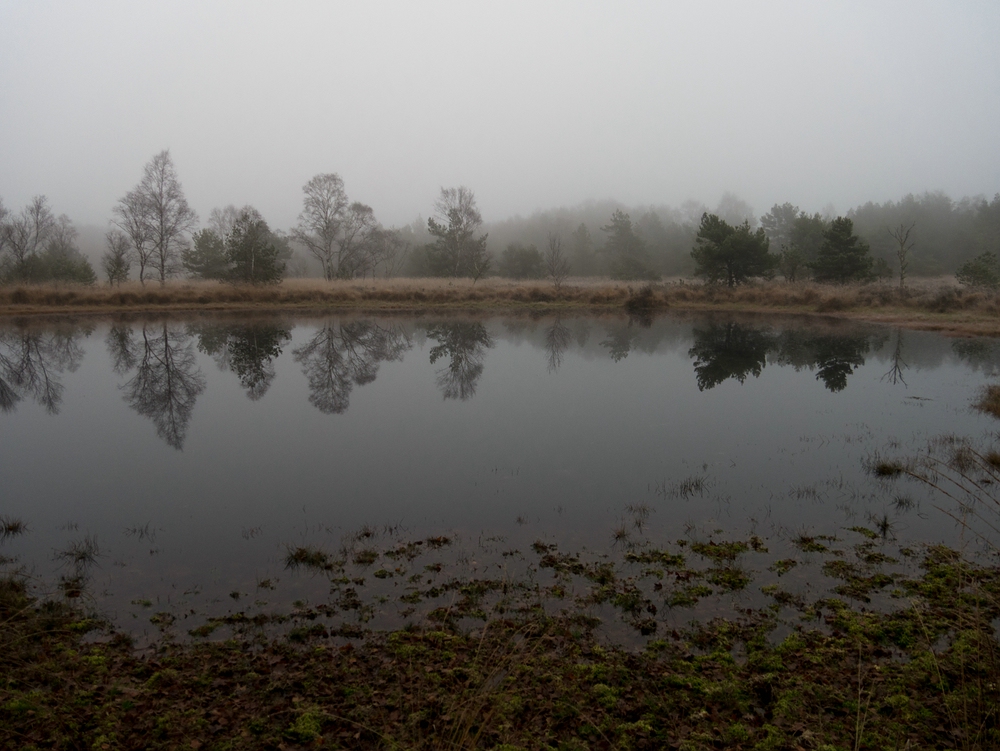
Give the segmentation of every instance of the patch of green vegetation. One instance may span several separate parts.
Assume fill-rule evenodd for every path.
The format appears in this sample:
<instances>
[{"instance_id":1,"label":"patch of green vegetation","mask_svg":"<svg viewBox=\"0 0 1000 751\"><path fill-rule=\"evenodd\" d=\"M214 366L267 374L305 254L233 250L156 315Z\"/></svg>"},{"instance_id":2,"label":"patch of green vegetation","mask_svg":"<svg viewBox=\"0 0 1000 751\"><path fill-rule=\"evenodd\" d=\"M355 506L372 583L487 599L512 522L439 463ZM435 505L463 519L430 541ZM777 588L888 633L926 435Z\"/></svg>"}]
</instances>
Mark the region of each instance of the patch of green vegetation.
<instances>
[{"instance_id":1,"label":"patch of green vegetation","mask_svg":"<svg viewBox=\"0 0 1000 751\"><path fill-rule=\"evenodd\" d=\"M825 553L830 549L821 541L835 541L836 537L824 536L813 536L801 535L791 541L794 545L804 552Z\"/></svg>"},{"instance_id":2,"label":"patch of green vegetation","mask_svg":"<svg viewBox=\"0 0 1000 751\"><path fill-rule=\"evenodd\" d=\"M795 559L781 559L775 562L767 569L775 573L779 576L782 576L793 568L799 564Z\"/></svg>"},{"instance_id":3,"label":"patch of green vegetation","mask_svg":"<svg viewBox=\"0 0 1000 751\"><path fill-rule=\"evenodd\" d=\"M289 550L285 559L286 568L293 569L300 567L325 571L332 571L339 567L339 563L324 551L314 547L301 546Z\"/></svg>"},{"instance_id":4,"label":"patch of green vegetation","mask_svg":"<svg viewBox=\"0 0 1000 751\"><path fill-rule=\"evenodd\" d=\"M625 559L630 562L663 566L669 568L679 568L685 566L685 557L681 554L673 554L663 550L651 549L640 551L630 551L626 553Z\"/></svg>"},{"instance_id":5,"label":"patch of green vegetation","mask_svg":"<svg viewBox=\"0 0 1000 751\"><path fill-rule=\"evenodd\" d=\"M671 607L691 607L697 604L701 598L711 595L713 591L709 586L701 584L690 584L676 589L671 592L666 599L667 605Z\"/></svg>"},{"instance_id":6,"label":"patch of green vegetation","mask_svg":"<svg viewBox=\"0 0 1000 751\"><path fill-rule=\"evenodd\" d=\"M430 749L443 746L497 748L879 748L996 747L1000 728L1000 645L994 625L1000 617L1000 570L943 547L928 548L892 578L876 567L893 561L865 535L856 558L825 554L822 573L835 578L834 597L824 589L815 600L757 581L769 604L755 610L744 597L728 618L718 616L721 599L707 603L710 613L657 614L651 595L674 607L692 607L709 594L754 585L756 576L733 563L740 554L709 556L711 568L690 571L661 560L585 559L543 543L537 552L564 597L548 600L540 562L521 579L435 576L433 588L424 583L425 571L407 596L426 601L408 628L383 632L364 629L373 599L384 593L338 577L327 602L298 602L291 613L234 614L205 623L227 625L225 639L210 629L193 640L170 633L141 651L71 604L33 601L24 582L0 581L0 748L235 748L325 747ZM641 634L690 617L689 625L659 629L644 649L608 639L624 624ZM902 595L873 610L860 599L889 585ZM633 562L670 569L659 578L627 575Z\"/></svg>"},{"instance_id":7,"label":"patch of green vegetation","mask_svg":"<svg viewBox=\"0 0 1000 751\"><path fill-rule=\"evenodd\" d=\"M691 548L694 553L717 562L722 561L733 561L740 555L748 551L750 547L747 543L738 541L734 542L718 542L710 541L706 543L698 542L691 543Z\"/></svg>"},{"instance_id":8,"label":"patch of green vegetation","mask_svg":"<svg viewBox=\"0 0 1000 751\"><path fill-rule=\"evenodd\" d=\"M862 535L872 540L878 539L878 535L872 530L862 526L854 526L847 529L850 531L852 531Z\"/></svg>"},{"instance_id":9,"label":"patch of green vegetation","mask_svg":"<svg viewBox=\"0 0 1000 751\"><path fill-rule=\"evenodd\" d=\"M323 717L322 713L312 710L302 712L289 727L285 731L284 736L290 740L300 743L308 743L319 738L321 734L323 723Z\"/></svg>"},{"instance_id":10,"label":"patch of green vegetation","mask_svg":"<svg viewBox=\"0 0 1000 751\"><path fill-rule=\"evenodd\" d=\"M707 573L707 581L726 591L736 591L745 589L751 580L747 572L738 567L732 566L727 566L709 569Z\"/></svg>"}]
</instances>

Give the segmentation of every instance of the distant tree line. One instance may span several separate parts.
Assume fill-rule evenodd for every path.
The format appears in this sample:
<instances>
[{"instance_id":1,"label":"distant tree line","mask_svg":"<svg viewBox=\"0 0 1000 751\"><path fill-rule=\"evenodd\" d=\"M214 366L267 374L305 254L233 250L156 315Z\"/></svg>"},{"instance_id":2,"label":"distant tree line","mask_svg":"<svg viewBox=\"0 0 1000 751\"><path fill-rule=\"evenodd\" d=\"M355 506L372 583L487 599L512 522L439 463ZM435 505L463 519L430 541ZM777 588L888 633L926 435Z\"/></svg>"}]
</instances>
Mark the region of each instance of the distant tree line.
<instances>
[{"instance_id":1,"label":"distant tree line","mask_svg":"<svg viewBox=\"0 0 1000 751\"><path fill-rule=\"evenodd\" d=\"M601 276L625 280L654 280L666 276L699 276L707 282L733 286L758 277L841 282L896 278L902 289L908 276L954 273L962 284L1000 289L1000 196L954 200L940 192L909 195L897 202L867 203L837 217L832 210L811 214L790 203L775 205L761 217L740 197L726 192L714 210L694 200L675 208L663 206L632 209L613 202L596 202L485 224L472 190L464 186L441 189L431 217L400 228L384 228L369 205L349 198L342 178L334 173L317 174L303 186L303 206L296 225L289 231L273 230L253 206L213 208L203 228L185 197L169 152L164 150L145 164L139 183L115 203L99 271L110 285L136 278L143 284L179 276L241 284L274 284L287 274L320 275L326 280L405 276L465 277L475 280L492 274L515 279L548 279L559 287L568 276ZM78 234L68 216L56 216L42 195L16 213L0 204L0 283L67 282L94 283L98 276L78 246Z\"/></svg>"},{"instance_id":2,"label":"distant tree line","mask_svg":"<svg viewBox=\"0 0 1000 751\"><path fill-rule=\"evenodd\" d=\"M97 280L90 262L82 254L76 244L77 232L67 215L55 216L45 196L37 196L18 213L11 213L0 201L0 283L35 283L55 281L90 284Z\"/></svg>"}]
</instances>

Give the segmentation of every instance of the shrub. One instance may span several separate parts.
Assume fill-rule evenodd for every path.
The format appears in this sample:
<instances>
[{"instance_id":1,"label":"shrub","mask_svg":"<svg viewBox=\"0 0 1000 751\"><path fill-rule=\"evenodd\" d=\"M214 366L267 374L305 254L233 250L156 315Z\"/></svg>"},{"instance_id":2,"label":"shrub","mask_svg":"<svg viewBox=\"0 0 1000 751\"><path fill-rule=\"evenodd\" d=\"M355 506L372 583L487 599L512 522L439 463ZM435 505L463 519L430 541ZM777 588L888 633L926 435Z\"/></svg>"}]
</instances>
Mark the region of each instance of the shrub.
<instances>
[{"instance_id":1,"label":"shrub","mask_svg":"<svg viewBox=\"0 0 1000 751\"><path fill-rule=\"evenodd\" d=\"M1000 285L1000 264L995 253L987 251L966 262L956 271L956 278L961 284L972 287L978 287L996 290Z\"/></svg>"}]
</instances>

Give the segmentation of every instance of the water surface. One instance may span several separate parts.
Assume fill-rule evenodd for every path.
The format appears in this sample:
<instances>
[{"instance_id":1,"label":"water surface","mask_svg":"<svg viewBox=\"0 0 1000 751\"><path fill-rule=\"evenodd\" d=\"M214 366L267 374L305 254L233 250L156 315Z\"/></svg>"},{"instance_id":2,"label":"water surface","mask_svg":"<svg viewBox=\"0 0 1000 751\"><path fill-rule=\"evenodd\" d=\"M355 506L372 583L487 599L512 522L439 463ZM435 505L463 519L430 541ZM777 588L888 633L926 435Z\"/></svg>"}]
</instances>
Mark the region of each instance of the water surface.
<instances>
[{"instance_id":1,"label":"water surface","mask_svg":"<svg viewBox=\"0 0 1000 751\"><path fill-rule=\"evenodd\" d=\"M332 547L361 527L457 536L474 551L485 536L511 545L556 538L564 548L604 549L637 507L663 539L753 532L780 537L882 523L916 540L955 542L958 532L921 488L888 486L866 475L862 464L876 451L918 451L940 434L980 437L992 434L994 421L969 407L1000 362L994 343L867 325L768 318L682 315L647 320L622 317L463 318L459 317L192 318L39 322L7 320L0 324L1 515L27 523L28 532L0 542L7 566L23 566L43 583L68 570L67 553L90 543L99 554L90 570L96 599L125 614L135 600L179 601L194 596L218 600L231 591L251 592L263 581L295 578L283 565L290 545Z\"/></svg>"}]
</instances>

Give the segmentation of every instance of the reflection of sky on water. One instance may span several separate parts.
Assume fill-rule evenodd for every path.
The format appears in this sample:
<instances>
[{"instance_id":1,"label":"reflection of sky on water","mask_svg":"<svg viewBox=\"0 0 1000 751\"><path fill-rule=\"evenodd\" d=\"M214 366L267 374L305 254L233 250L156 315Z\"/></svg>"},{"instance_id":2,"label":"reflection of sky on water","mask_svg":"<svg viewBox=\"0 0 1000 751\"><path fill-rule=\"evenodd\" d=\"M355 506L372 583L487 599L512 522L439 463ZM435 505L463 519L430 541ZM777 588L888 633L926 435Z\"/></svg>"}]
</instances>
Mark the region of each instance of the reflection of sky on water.
<instances>
[{"instance_id":1,"label":"reflection of sky on water","mask_svg":"<svg viewBox=\"0 0 1000 751\"><path fill-rule=\"evenodd\" d=\"M920 501L919 487L886 488L863 476L862 459L894 442L915 451L941 432L979 437L993 429L991 420L967 408L999 358L991 342L958 342L927 333L834 324L794 325L786 320L683 316L644 322L622 318L500 319L362 318L225 320L6 326L0 330L0 379L3 393L0 513L26 520L31 532L0 547L45 575L56 568L51 552L87 535L96 536L102 555L97 577L118 597L183 590L194 583L224 593L261 577L281 575L284 545L310 541L333 545L361 524L399 523L420 533L462 529L469 540L488 530L526 539L554 535L569 545L605 546L627 503L652 506L651 525L674 540L688 529L819 532L867 522L868 515L890 515L900 533L927 539L948 538L954 531L926 503L903 514L892 503L901 490ZM677 491L690 478L702 478L704 490L690 497ZM156 536L125 533L148 525Z\"/></svg>"}]
</instances>

